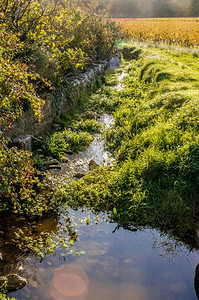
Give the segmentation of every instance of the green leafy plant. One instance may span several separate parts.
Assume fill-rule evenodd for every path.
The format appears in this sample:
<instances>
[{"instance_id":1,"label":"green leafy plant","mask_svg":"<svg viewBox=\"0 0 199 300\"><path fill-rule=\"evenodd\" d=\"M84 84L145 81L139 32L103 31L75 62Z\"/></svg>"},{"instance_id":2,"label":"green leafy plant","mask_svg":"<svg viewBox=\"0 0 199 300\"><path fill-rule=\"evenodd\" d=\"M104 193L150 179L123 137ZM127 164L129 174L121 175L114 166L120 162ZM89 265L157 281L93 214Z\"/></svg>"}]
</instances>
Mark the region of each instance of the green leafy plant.
<instances>
[{"instance_id":1,"label":"green leafy plant","mask_svg":"<svg viewBox=\"0 0 199 300\"><path fill-rule=\"evenodd\" d=\"M5 283L0 286L0 300L16 300L16 299L12 297L13 298L8 297L7 295L6 284L6 280Z\"/></svg>"},{"instance_id":2,"label":"green leafy plant","mask_svg":"<svg viewBox=\"0 0 199 300\"><path fill-rule=\"evenodd\" d=\"M39 184L39 181L31 157L31 153L22 150L18 150L15 148L11 148L9 149L6 145L6 141L1 136L0 147L0 181L1 185L0 194L0 210L12 210L16 213L29 213L30 208L34 206L32 196L34 195L35 189Z\"/></svg>"},{"instance_id":3,"label":"green leafy plant","mask_svg":"<svg viewBox=\"0 0 199 300\"><path fill-rule=\"evenodd\" d=\"M12 124L19 116L23 110L23 106L28 102L33 110L39 122L41 121L42 114L41 110L44 102L41 98L37 96L35 88L30 82L30 78L32 80L36 79L37 75L28 73L28 67L24 63L18 62L13 62L12 57L12 53L15 49L19 40L16 35L11 34L6 31L7 28L3 25L0 25L0 34L1 38L0 49L0 68L1 72L0 77L0 89L1 93L0 110L0 121L2 125L6 128L10 128Z\"/></svg>"},{"instance_id":4,"label":"green leafy plant","mask_svg":"<svg viewBox=\"0 0 199 300\"><path fill-rule=\"evenodd\" d=\"M56 132L50 136L47 140L47 145L52 155L60 157L68 150L71 150L75 152L80 151L81 151L87 148L91 142L92 142L93 138L92 136L85 132L79 132L79 133L66 129L62 132Z\"/></svg>"}]
</instances>

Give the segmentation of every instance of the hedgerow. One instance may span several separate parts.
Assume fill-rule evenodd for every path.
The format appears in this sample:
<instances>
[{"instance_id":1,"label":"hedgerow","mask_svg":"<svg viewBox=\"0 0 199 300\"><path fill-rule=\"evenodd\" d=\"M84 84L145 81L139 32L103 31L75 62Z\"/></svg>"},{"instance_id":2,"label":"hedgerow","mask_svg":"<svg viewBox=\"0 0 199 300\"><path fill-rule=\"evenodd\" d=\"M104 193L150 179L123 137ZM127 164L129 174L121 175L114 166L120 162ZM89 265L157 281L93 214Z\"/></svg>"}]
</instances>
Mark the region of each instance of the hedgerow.
<instances>
[{"instance_id":1,"label":"hedgerow","mask_svg":"<svg viewBox=\"0 0 199 300\"><path fill-rule=\"evenodd\" d=\"M67 77L81 72L87 65L103 59L107 59L115 50L115 43L118 34L117 27L106 19L103 12L97 12L95 5L78 5L74 2L70 5L67 0L58 1L52 0L47 2L38 0L1 0L0 5L0 130L9 130L15 121L27 108L32 109L38 122L42 120L43 95L46 90L53 92ZM20 151L13 147L8 148L6 141L1 134L0 139L0 181L1 185L0 194L0 210L9 209L13 210L17 213L32 213L34 205L34 190L38 183L36 173L30 153L24 151ZM73 150L85 148L91 141L92 137L86 133L73 134L72 132L63 133L67 143L70 138L70 148ZM57 155L57 150L51 144L50 149L51 153ZM55 136L52 144L59 144ZM45 204L43 210L47 209ZM73 145L76 141L78 145Z\"/></svg>"}]
</instances>

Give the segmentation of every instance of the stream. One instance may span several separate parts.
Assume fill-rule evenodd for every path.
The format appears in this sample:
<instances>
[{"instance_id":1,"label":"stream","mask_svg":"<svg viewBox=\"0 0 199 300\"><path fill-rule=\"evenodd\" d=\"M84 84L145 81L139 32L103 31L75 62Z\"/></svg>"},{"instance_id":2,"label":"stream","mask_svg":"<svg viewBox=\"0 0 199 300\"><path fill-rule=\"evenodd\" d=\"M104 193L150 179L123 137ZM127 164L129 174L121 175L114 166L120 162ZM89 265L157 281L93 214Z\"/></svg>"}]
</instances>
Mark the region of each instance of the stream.
<instances>
[{"instance_id":1,"label":"stream","mask_svg":"<svg viewBox=\"0 0 199 300\"><path fill-rule=\"evenodd\" d=\"M67 249L60 245L57 246L53 254L46 254L42 260L32 253L21 253L9 244L14 231L21 227L32 228L32 224L15 223L11 220L4 220L4 227L0 228L0 232L4 232L4 243L0 249L2 260L3 272L15 272L27 279L27 284L24 288L8 295L20 300L102 300L169 300L187 300L196 299L199 287L198 272L199 254L194 241L183 243L172 238L154 229L148 228L141 228L133 231L118 227L115 223L110 223L107 215L94 216L90 211L76 211L69 209L67 213L63 211L59 216L49 216L35 223L35 240L39 232L47 233L54 240L58 234L67 240L72 240L74 245ZM94 140L87 151L70 156L68 164L63 164L61 171L50 172L52 177L70 177L77 171L88 171L88 161L93 158L98 164L111 163L111 158L104 148L104 140L96 134ZM102 123L110 127L114 119L105 114L101 118ZM194 277L196 282L194 287Z\"/></svg>"},{"instance_id":2,"label":"stream","mask_svg":"<svg viewBox=\"0 0 199 300\"><path fill-rule=\"evenodd\" d=\"M99 165L105 165L110 164L114 161L109 152L104 149L105 142L101 134L94 134L94 139L89 147L85 151L81 151L77 153L68 156L68 162L62 164L61 170L55 169L48 173L49 178L52 182L52 183L56 184L57 180L63 184L68 184L72 177L81 172L81 173L86 174L89 170L89 162L92 160ZM98 120L103 124L103 130L109 128L114 121L114 118L110 115L105 113L100 116Z\"/></svg>"},{"instance_id":3,"label":"stream","mask_svg":"<svg viewBox=\"0 0 199 300\"><path fill-rule=\"evenodd\" d=\"M75 210L70 209L60 211L59 215L53 214L32 223L22 219L18 220L16 216L9 216L1 219L0 226L0 275L15 273L27 279L27 284L23 289L10 293L9 297L13 296L18 300L130 300L195 300L199 294L199 254L196 240L181 242L155 229L145 227L132 230L128 228L123 228L109 221L109 217L105 214L95 215L90 211ZM49 173L50 178L55 185L57 179L66 185L77 172L89 172L89 162L92 158L97 164L109 164L113 161L109 154L104 148L104 141L101 135L96 134L92 143L86 151L70 155L68 163L63 163L60 170L54 170ZM19 232L23 229L27 240L30 236L39 248L43 242L37 239L41 233L51 239L56 245L55 250L39 258L34 252L21 250L12 244L15 232ZM106 129L115 121L110 115L104 114L99 118ZM58 236L61 241L68 241L72 244L66 247L63 242L56 244ZM123 88L120 83L117 89ZM125 76L122 72L121 79Z\"/></svg>"}]
</instances>

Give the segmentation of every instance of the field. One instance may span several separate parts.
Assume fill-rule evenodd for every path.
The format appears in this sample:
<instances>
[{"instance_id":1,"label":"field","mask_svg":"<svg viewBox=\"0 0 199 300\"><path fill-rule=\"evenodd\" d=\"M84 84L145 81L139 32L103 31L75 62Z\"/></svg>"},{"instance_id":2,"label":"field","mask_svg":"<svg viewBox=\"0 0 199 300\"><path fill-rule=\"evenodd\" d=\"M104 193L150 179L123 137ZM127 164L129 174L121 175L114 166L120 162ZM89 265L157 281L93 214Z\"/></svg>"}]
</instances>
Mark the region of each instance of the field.
<instances>
[{"instance_id":1,"label":"field","mask_svg":"<svg viewBox=\"0 0 199 300\"><path fill-rule=\"evenodd\" d=\"M129 19L116 18L115 21L120 24L124 38L134 38L134 39L143 41L162 42L169 44L179 45L182 47L192 47L199 48L199 18L161 18L151 19L147 18L139 19Z\"/></svg>"}]
</instances>

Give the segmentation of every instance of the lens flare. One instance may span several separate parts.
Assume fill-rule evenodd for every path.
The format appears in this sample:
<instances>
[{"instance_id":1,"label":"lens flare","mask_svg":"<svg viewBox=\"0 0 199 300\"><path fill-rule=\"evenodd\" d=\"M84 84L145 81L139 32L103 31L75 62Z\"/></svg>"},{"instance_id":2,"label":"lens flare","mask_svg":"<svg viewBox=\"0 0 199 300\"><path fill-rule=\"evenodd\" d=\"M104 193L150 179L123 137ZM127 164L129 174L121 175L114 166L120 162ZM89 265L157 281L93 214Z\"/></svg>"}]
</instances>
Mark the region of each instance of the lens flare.
<instances>
[{"instance_id":1,"label":"lens flare","mask_svg":"<svg viewBox=\"0 0 199 300\"><path fill-rule=\"evenodd\" d=\"M75 266L69 265L65 265L55 271L54 274L51 284L50 292L53 300L84 300L86 297L88 291L88 287L89 281L87 276L85 272L80 268Z\"/></svg>"}]
</instances>

